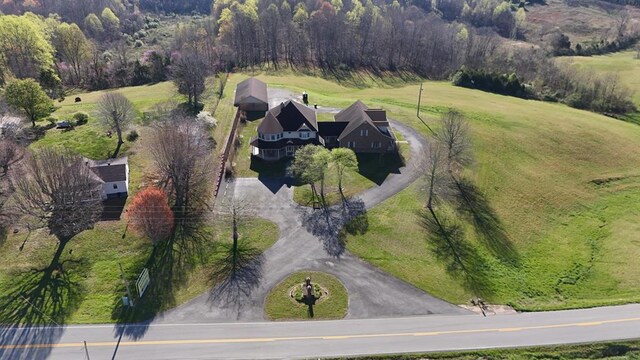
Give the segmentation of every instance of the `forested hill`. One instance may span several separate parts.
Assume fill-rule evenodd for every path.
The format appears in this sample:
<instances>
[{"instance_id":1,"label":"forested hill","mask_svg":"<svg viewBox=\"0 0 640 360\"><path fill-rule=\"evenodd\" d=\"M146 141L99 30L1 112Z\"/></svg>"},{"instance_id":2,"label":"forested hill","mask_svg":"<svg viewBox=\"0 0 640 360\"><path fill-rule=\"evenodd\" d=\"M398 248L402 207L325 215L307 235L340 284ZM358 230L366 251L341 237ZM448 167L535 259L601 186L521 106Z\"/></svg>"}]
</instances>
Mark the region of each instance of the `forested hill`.
<instances>
[{"instance_id":1,"label":"forested hill","mask_svg":"<svg viewBox=\"0 0 640 360\"><path fill-rule=\"evenodd\" d=\"M222 71L267 65L273 67L317 68L334 73L364 70L377 72L406 71L431 79L449 79L463 71L459 84L512 95L565 102L573 106L606 113L625 113L634 109L627 92L614 78L597 76L557 65L549 56L570 50L571 43L561 36L551 43L551 50L541 46L521 46L527 24L526 2L495 0L217 0L210 7L205 0L181 1L159 0L4 0L0 6L5 15L0 20L0 86L7 77L36 78L52 97L62 94L65 87L100 89L150 83L197 71L200 76ZM639 37L632 27L619 26L611 49L635 42ZM158 15L174 11L211 13L195 16ZM177 83L180 89L189 86Z\"/></svg>"},{"instance_id":2,"label":"forested hill","mask_svg":"<svg viewBox=\"0 0 640 360\"><path fill-rule=\"evenodd\" d=\"M98 14L106 7L110 8L114 10L125 9L132 11L137 8L143 11L162 13L190 14L194 13L207 14L211 11L212 0L3 0L0 4L0 11L10 14L17 14L29 11L40 14L46 15L50 13L55 13L59 15L64 19L74 22L80 21L91 13Z\"/></svg>"}]
</instances>

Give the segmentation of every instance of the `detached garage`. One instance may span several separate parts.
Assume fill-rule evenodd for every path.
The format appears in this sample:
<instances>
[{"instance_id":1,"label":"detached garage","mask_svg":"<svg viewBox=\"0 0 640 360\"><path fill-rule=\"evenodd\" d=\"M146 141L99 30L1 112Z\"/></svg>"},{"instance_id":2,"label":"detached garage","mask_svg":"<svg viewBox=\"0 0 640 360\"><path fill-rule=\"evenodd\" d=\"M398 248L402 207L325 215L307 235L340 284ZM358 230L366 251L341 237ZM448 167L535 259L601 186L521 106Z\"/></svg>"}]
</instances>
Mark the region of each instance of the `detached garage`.
<instances>
[{"instance_id":1,"label":"detached garage","mask_svg":"<svg viewBox=\"0 0 640 360\"><path fill-rule=\"evenodd\" d=\"M269 106L268 104L267 85L263 82L255 78L249 78L239 83L236 88L234 106L238 107L241 110L248 112L266 112Z\"/></svg>"}]
</instances>

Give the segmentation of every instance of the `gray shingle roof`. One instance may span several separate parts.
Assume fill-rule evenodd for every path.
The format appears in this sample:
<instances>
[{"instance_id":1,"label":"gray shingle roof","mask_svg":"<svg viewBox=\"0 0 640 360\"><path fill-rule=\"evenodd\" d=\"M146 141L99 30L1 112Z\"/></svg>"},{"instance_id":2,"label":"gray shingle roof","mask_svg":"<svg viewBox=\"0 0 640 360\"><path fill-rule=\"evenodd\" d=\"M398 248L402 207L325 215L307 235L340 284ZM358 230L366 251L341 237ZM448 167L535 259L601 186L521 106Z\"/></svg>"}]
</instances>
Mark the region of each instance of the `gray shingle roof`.
<instances>
[{"instance_id":1,"label":"gray shingle roof","mask_svg":"<svg viewBox=\"0 0 640 360\"><path fill-rule=\"evenodd\" d=\"M95 174L104 182L110 182L125 181L127 177L126 168L128 161L128 157L121 157L123 158L104 160L91 160L87 159L86 163L92 171Z\"/></svg>"},{"instance_id":2,"label":"gray shingle roof","mask_svg":"<svg viewBox=\"0 0 640 360\"><path fill-rule=\"evenodd\" d=\"M257 129L259 133L266 134L277 134L282 132L283 128L274 115L270 112L268 112L264 119L261 122Z\"/></svg>"},{"instance_id":3,"label":"gray shingle roof","mask_svg":"<svg viewBox=\"0 0 640 360\"><path fill-rule=\"evenodd\" d=\"M267 85L263 82L255 78L249 78L237 84L235 96L234 106L239 106L241 102L245 100L250 97L252 97L268 105Z\"/></svg>"},{"instance_id":4,"label":"gray shingle roof","mask_svg":"<svg viewBox=\"0 0 640 360\"><path fill-rule=\"evenodd\" d=\"M314 110L307 107L294 101L290 100L269 110L269 113L273 115L278 121L284 130L285 131L298 131L304 123L312 131L317 131L318 128L316 114Z\"/></svg>"}]
</instances>

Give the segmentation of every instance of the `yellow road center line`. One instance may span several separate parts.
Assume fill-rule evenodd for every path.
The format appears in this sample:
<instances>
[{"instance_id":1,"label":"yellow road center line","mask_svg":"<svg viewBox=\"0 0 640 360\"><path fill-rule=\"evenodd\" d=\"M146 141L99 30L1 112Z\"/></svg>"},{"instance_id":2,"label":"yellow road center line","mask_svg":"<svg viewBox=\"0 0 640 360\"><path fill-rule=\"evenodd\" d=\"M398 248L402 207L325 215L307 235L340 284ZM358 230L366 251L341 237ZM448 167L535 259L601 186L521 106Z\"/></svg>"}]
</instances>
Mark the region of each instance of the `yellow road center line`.
<instances>
[{"instance_id":1,"label":"yellow road center line","mask_svg":"<svg viewBox=\"0 0 640 360\"><path fill-rule=\"evenodd\" d=\"M163 345L187 345L210 344L247 343L311 340L337 340L394 337L423 336L432 336L456 334L465 334L495 332L514 332L518 331L575 327L599 326L608 324L640 321L640 317L632 318L589 322L543 325L525 327L495 328L456 330L406 333L368 334L341 335L315 336L283 337L264 338L210 339L174 340L153 340L131 341L122 341L119 343L115 341L101 342L87 342L90 347L136 346ZM54 348L82 347L84 343L59 343L57 344L24 344L0 345L0 349Z\"/></svg>"}]
</instances>

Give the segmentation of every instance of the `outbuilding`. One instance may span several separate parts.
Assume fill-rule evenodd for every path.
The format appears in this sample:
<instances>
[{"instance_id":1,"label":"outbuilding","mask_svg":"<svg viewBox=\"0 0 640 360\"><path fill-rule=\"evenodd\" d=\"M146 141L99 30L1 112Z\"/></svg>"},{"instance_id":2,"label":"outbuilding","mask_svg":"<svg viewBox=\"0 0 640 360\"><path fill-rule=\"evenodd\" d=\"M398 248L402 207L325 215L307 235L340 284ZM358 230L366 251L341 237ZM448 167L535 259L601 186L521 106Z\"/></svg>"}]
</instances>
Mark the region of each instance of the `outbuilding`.
<instances>
[{"instance_id":1,"label":"outbuilding","mask_svg":"<svg viewBox=\"0 0 640 360\"><path fill-rule=\"evenodd\" d=\"M100 160L93 160L87 159L86 164L96 176L98 181L102 184L102 199L125 198L128 196L129 174L128 158L126 157L116 159Z\"/></svg>"},{"instance_id":2,"label":"outbuilding","mask_svg":"<svg viewBox=\"0 0 640 360\"><path fill-rule=\"evenodd\" d=\"M252 77L245 80L239 83L236 88L234 106L238 107L241 110L248 112L267 112L269 107L268 99L267 86L264 82Z\"/></svg>"}]
</instances>

